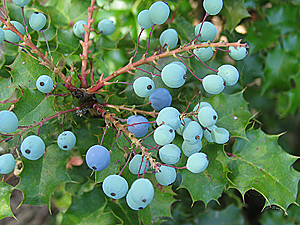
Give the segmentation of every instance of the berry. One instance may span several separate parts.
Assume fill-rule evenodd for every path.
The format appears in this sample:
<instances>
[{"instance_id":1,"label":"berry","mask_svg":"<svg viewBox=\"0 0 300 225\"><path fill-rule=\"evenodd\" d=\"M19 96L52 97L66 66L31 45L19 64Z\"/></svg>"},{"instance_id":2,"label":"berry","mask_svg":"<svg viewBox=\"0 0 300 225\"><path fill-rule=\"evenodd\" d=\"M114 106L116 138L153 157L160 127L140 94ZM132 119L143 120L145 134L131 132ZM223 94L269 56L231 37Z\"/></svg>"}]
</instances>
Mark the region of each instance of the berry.
<instances>
[{"instance_id":1,"label":"berry","mask_svg":"<svg viewBox=\"0 0 300 225\"><path fill-rule=\"evenodd\" d=\"M217 33L217 29L215 25L210 22L204 20L203 25L202 24L203 23L199 23L195 28L195 35L197 36L199 33L200 27L202 26L201 30L200 35L198 39L198 40L202 42L206 42L208 41L213 42L216 37Z\"/></svg>"},{"instance_id":2,"label":"berry","mask_svg":"<svg viewBox=\"0 0 300 225\"><path fill-rule=\"evenodd\" d=\"M183 139L191 144L195 144L197 142L201 141L201 140L203 136L203 132L202 128L199 123L195 121L191 121L186 127L183 132Z\"/></svg>"},{"instance_id":3,"label":"berry","mask_svg":"<svg viewBox=\"0 0 300 225\"><path fill-rule=\"evenodd\" d=\"M140 171L139 175L140 174L143 174L146 168L146 172L148 170L149 166L149 161L148 164L146 160L144 156L143 158L143 163L142 160L142 155L138 154L134 156L131 160L129 164L129 169L132 174L138 174L139 169ZM147 163L147 167L146 165Z\"/></svg>"},{"instance_id":4,"label":"berry","mask_svg":"<svg viewBox=\"0 0 300 225\"><path fill-rule=\"evenodd\" d=\"M165 84L166 85L171 88L178 88L182 86L185 82L187 77L186 76L185 70L179 65L172 63L171 63L167 65L162 69L161 76L162 79Z\"/></svg>"},{"instance_id":5,"label":"berry","mask_svg":"<svg viewBox=\"0 0 300 225\"><path fill-rule=\"evenodd\" d=\"M203 131L205 139L209 142L214 142L214 140L212 138L211 133L213 129L217 128L217 126L216 125L212 125L214 126L206 127L208 128Z\"/></svg>"},{"instance_id":6,"label":"berry","mask_svg":"<svg viewBox=\"0 0 300 225\"><path fill-rule=\"evenodd\" d=\"M197 103L193 110L193 112L196 112L198 114L199 110L203 107L208 106L206 107L211 107L212 108L211 104L210 104L206 102L199 102L201 103ZM196 115L192 117L195 119L198 120L198 115Z\"/></svg>"},{"instance_id":7,"label":"berry","mask_svg":"<svg viewBox=\"0 0 300 225\"><path fill-rule=\"evenodd\" d=\"M143 209L144 208L149 204L150 204L154 196L154 189L152 184L148 179L144 178L139 178L132 183L130 190L130 195L132 199L136 204L140 205L144 205Z\"/></svg>"},{"instance_id":8,"label":"berry","mask_svg":"<svg viewBox=\"0 0 300 225\"><path fill-rule=\"evenodd\" d=\"M207 167L209 163L209 161L206 154L204 153L195 153L188 158L186 166L189 171L193 173L199 173L204 171Z\"/></svg>"},{"instance_id":9,"label":"berry","mask_svg":"<svg viewBox=\"0 0 300 225\"><path fill-rule=\"evenodd\" d=\"M241 60L246 57L247 53L247 49L244 47L238 47L236 48L232 46L229 46L229 51L230 49L229 56L235 60Z\"/></svg>"},{"instance_id":10,"label":"berry","mask_svg":"<svg viewBox=\"0 0 300 225\"><path fill-rule=\"evenodd\" d=\"M212 140L216 143L219 144L223 144L229 141L230 135L228 131L224 128L220 128L216 127L216 128L212 130L211 135Z\"/></svg>"},{"instance_id":11,"label":"berry","mask_svg":"<svg viewBox=\"0 0 300 225\"><path fill-rule=\"evenodd\" d=\"M208 127L212 126L217 122L218 118L217 112L212 108L210 107L204 107L199 110L198 117L199 123L204 127Z\"/></svg>"},{"instance_id":12,"label":"berry","mask_svg":"<svg viewBox=\"0 0 300 225\"><path fill-rule=\"evenodd\" d=\"M0 132L5 133L9 133L13 132L18 128L19 122L17 116L11 111L6 110L2 110L1 112L0 110Z\"/></svg>"},{"instance_id":13,"label":"berry","mask_svg":"<svg viewBox=\"0 0 300 225\"><path fill-rule=\"evenodd\" d=\"M12 154L8 153L6 154L4 154L0 156L0 174L7 174L13 171L15 167L15 160Z\"/></svg>"},{"instance_id":14,"label":"berry","mask_svg":"<svg viewBox=\"0 0 300 225\"><path fill-rule=\"evenodd\" d=\"M29 19L29 24L32 29L38 31L42 29L45 25L47 20L45 15L43 13L37 12L33 12L35 13L32 13Z\"/></svg>"},{"instance_id":15,"label":"berry","mask_svg":"<svg viewBox=\"0 0 300 225\"><path fill-rule=\"evenodd\" d=\"M204 90L210 94L217 94L221 93L224 89L225 87L225 83L222 77L217 75L209 75L205 76L202 83Z\"/></svg>"},{"instance_id":16,"label":"berry","mask_svg":"<svg viewBox=\"0 0 300 225\"><path fill-rule=\"evenodd\" d=\"M131 115L127 120L127 124L129 125L137 123L140 123L132 126L128 126L128 131L132 133L137 137L141 137L145 136L148 131L149 125L148 121L145 117L138 115L139 116Z\"/></svg>"},{"instance_id":17,"label":"berry","mask_svg":"<svg viewBox=\"0 0 300 225\"><path fill-rule=\"evenodd\" d=\"M76 22L73 26L73 32L75 35L76 36L79 38L83 38L83 37L85 33L85 29L83 25L87 25L87 22L83 20L80 20Z\"/></svg>"},{"instance_id":18,"label":"berry","mask_svg":"<svg viewBox=\"0 0 300 225\"><path fill-rule=\"evenodd\" d=\"M5 38L5 34L2 28L0 28L0 44L2 44Z\"/></svg>"},{"instance_id":19,"label":"berry","mask_svg":"<svg viewBox=\"0 0 300 225\"><path fill-rule=\"evenodd\" d=\"M199 152L200 150L201 152L202 146L202 141L197 142L194 144L190 144L189 142L185 141L183 141L182 146L182 152L188 157L194 154Z\"/></svg>"},{"instance_id":20,"label":"berry","mask_svg":"<svg viewBox=\"0 0 300 225\"><path fill-rule=\"evenodd\" d=\"M65 150L69 150L73 148L75 146L76 142L76 136L70 131L65 131L63 132L59 135L57 139L57 143L60 149Z\"/></svg>"},{"instance_id":21,"label":"berry","mask_svg":"<svg viewBox=\"0 0 300 225\"><path fill-rule=\"evenodd\" d=\"M212 58L213 54L213 49L210 47L201 47L203 48L194 49L193 52L200 60L204 62L210 60Z\"/></svg>"},{"instance_id":22,"label":"berry","mask_svg":"<svg viewBox=\"0 0 300 225\"><path fill-rule=\"evenodd\" d=\"M172 29L168 29L162 32L160 36L160 43L162 47L168 47L169 45L169 49L171 49L175 48L178 42L178 35L176 31L177 30L170 28Z\"/></svg>"},{"instance_id":23,"label":"berry","mask_svg":"<svg viewBox=\"0 0 300 225\"><path fill-rule=\"evenodd\" d=\"M43 156L45 149L45 145L43 140L39 137L35 135L31 135L31 136L26 137L21 144L20 148L21 150L22 155L26 158L30 160L36 160Z\"/></svg>"},{"instance_id":24,"label":"berry","mask_svg":"<svg viewBox=\"0 0 300 225\"><path fill-rule=\"evenodd\" d=\"M230 65L223 65L219 67L218 70L217 74L222 77L226 84L226 85L231 86L237 83L237 82L239 78L239 73L237 69L234 66Z\"/></svg>"},{"instance_id":25,"label":"berry","mask_svg":"<svg viewBox=\"0 0 300 225\"><path fill-rule=\"evenodd\" d=\"M103 33L101 34L108 35L109 35L113 33L115 29L115 25L114 25L113 21L112 21L108 19L105 19L101 20L98 24L98 30Z\"/></svg>"},{"instance_id":26,"label":"berry","mask_svg":"<svg viewBox=\"0 0 300 225\"><path fill-rule=\"evenodd\" d=\"M170 126L175 130L177 130L181 124L180 115L179 111L176 108L172 107L167 107L163 109L159 112L159 113L156 119L156 121L157 125L161 125L162 123L166 124Z\"/></svg>"},{"instance_id":27,"label":"berry","mask_svg":"<svg viewBox=\"0 0 300 225\"><path fill-rule=\"evenodd\" d=\"M184 69L185 73L187 72L187 68L184 63L183 63L180 61L174 61L169 64L176 64L180 66Z\"/></svg>"},{"instance_id":28,"label":"berry","mask_svg":"<svg viewBox=\"0 0 300 225\"><path fill-rule=\"evenodd\" d=\"M151 27L153 23L150 17L149 16L149 10L145 9L146 10L142 10L138 15L137 19L139 24L142 28L147 29Z\"/></svg>"},{"instance_id":29,"label":"berry","mask_svg":"<svg viewBox=\"0 0 300 225\"><path fill-rule=\"evenodd\" d=\"M171 167L165 166L161 165L163 166L160 166L160 171L159 173L155 173L155 177L158 183L164 186L167 186L172 184L176 179L176 171L175 169Z\"/></svg>"},{"instance_id":30,"label":"berry","mask_svg":"<svg viewBox=\"0 0 300 225\"><path fill-rule=\"evenodd\" d=\"M43 93L48 93L52 91L54 85L53 84L53 80L47 75L41 75L36 81L36 86L39 91Z\"/></svg>"},{"instance_id":31,"label":"berry","mask_svg":"<svg viewBox=\"0 0 300 225\"><path fill-rule=\"evenodd\" d=\"M164 124L155 129L153 137L154 139L154 140L158 145L162 145L162 146L170 143L174 140L175 136L175 134L174 130L171 126Z\"/></svg>"},{"instance_id":32,"label":"berry","mask_svg":"<svg viewBox=\"0 0 300 225\"><path fill-rule=\"evenodd\" d=\"M209 14L211 15L215 15L219 13L221 10L223 6L223 0L204 0L203 3L204 10Z\"/></svg>"},{"instance_id":33,"label":"berry","mask_svg":"<svg viewBox=\"0 0 300 225\"><path fill-rule=\"evenodd\" d=\"M30 1L31 0L12 0L14 4L18 5L19 7L23 7L27 5Z\"/></svg>"},{"instance_id":34,"label":"berry","mask_svg":"<svg viewBox=\"0 0 300 225\"><path fill-rule=\"evenodd\" d=\"M164 23L168 18L170 13L170 9L168 5L164 2L160 1L157 1L150 6L149 11L149 16L153 23L160 25Z\"/></svg>"},{"instance_id":35,"label":"berry","mask_svg":"<svg viewBox=\"0 0 300 225\"><path fill-rule=\"evenodd\" d=\"M108 150L103 146L99 145L95 145L91 147L90 147L86 153L86 158L85 156L86 162L89 168L95 171L99 171L103 170L108 167L108 166L110 162L110 154Z\"/></svg>"},{"instance_id":36,"label":"berry","mask_svg":"<svg viewBox=\"0 0 300 225\"><path fill-rule=\"evenodd\" d=\"M10 30L3 30L5 34L5 39L10 42L17 43L15 42L19 42L20 38L19 36ZM16 29L23 35L25 34L25 30L22 24L16 21L10 21L11 25L12 23ZM7 27L4 24L3 28Z\"/></svg>"},{"instance_id":37,"label":"berry","mask_svg":"<svg viewBox=\"0 0 300 225\"><path fill-rule=\"evenodd\" d=\"M159 111L166 107L168 107L171 105L172 101L172 97L170 93L167 89L163 88L158 88L153 91L153 92L149 97L149 102L151 102L151 106L156 110Z\"/></svg>"},{"instance_id":38,"label":"berry","mask_svg":"<svg viewBox=\"0 0 300 225\"><path fill-rule=\"evenodd\" d=\"M128 206L132 209L137 211L138 210L143 209L148 205L146 204L138 204L134 201L132 199L131 194L131 190L129 190L126 196L126 201Z\"/></svg>"},{"instance_id":39,"label":"berry","mask_svg":"<svg viewBox=\"0 0 300 225\"><path fill-rule=\"evenodd\" d=\"M104 180L102 186L103 192L109 197L114 199L118 199L123 198L126 194L128 190L128 184L126 180L122 177L118 175L108 175Z\"/></svg>"},{"instance_id":40,"label":"berry","mask_svg":"<svg viewBox=\"0 0 300 225\"><path fill-rule=\"evenodd\" d=\"M178 129L176 130L177 134L181 135L182 137L184 130L187 126L192 120L189 118L186 117L182 119L181 122L181 123Z\"/></svg>"},{"instance_id":41,"label":"berry","mask_svg":"<svg viewBox=\"0 0 300 225\"><path fill-rule=\"evenodd\" d=\"M159 151L159 156L162 162L169 164L174 164L178 162L181 156L181 151L179 147L177 145L173 144L166 144L168 145L164 145Z\"/></svg>"},{"instance_id":42,"label":"berry","mask_svg":"<svg viewBox=\"0 0 300 225\"><path fill-rule=\"evenodd\" d=\"M148 77L143 76L136 79L133 84L133 89L136 94L140 97L147 97L152 94L155 88L155 85L153 81Z\"/></svg>"}]
</instances>

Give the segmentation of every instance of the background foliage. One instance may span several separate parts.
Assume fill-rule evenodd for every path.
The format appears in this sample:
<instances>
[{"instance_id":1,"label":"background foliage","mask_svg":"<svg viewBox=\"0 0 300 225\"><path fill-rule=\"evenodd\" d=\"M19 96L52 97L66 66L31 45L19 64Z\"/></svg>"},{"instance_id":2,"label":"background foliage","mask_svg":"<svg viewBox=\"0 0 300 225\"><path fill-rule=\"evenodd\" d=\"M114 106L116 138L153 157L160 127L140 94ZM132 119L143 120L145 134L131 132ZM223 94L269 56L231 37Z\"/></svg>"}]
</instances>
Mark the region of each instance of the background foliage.
<instances>
[{"instance_id":1,"label":"background foliage","mask_svg":"<svg viewBox=\"0 0 300 225\"><path fill-rule=\"evenodd\" d=\"M125 163L130 146L125 137L121 135L114 147L110 166L105 170L92 175L85 163L78 166L75 159L82 159L91 143L98 143L102 136L105 126L103 119L87 114L79 116L74 112L67 114L65 118L65 129L73 131L77 137L76 148L69 153L60 150L55 143L57 136L61 131L62 118L52 120L41 127L40 134L48 148L45 157L33 162L22 159L24 169L19 176L10 177L6 182L0 182L1 203L0 218L9 217L0 221L4 224L15 223L14 217L25 223L33 224L34 219L21 217L26 204L37 205L46 205L52 209L52 215L45 220L50 224L137 224L141 221L146 224L290 224L300 223L299 208L295 203L299 202L297 197L299 174L293 168L299 169L299 96L300 92L299 55L299 16L300 2L296 0L292 1L266 0L224 0L224 8L218 16L208 18L218 26L221 39L233 42L242 39L250 45L248 56L244 60L234 62L225 53L219 52L209 63L209 67L216 68L225 62L235 64L241 75L239 83L233 87L225 89L225 93L213 96L204 96L205 100L211 103L219 114L218 125L230 130L232 137L231 142L224 146L206 143L203 151L209 156L210 165L205 173L192 174L185 170L180 171L176 183L167 187L155 186L155 198L149 206L138 213L129 209L124 199L116 201L107 198L102 192L101 183L106 176L120 171L120 166ZM67 110L79 104L64 88L60 79L15 46L5 43L1 45L3 52L0 62L1 87L0 100L0 110L9 108L14 100L19 100L13 107L20 121L20 125L28 125L52 115L57 111ZM97 0L97 7L101 8L94 15L96 25L102 18L112 18L116 24L116 31L110 36L94 36L94 43L91 47L93 58L93 65L96 81L102 73L107 75L125 65L133 54L139 30L136 17L139 12L153 4L150 0L124 1L107 1ZM71 64L80 69L81 61L79 55L82 51L79 40L73 35L71 25L79 19L87 19L87 9L91 2L76 0L42 0L31 2L26 8L25 15L27 19L33 11L41 11L48 15L48 28L45 33L50 45L51 53L57 66L65 74L70 74L78 87L77 71L71 70ZM155 28L150 48L154 52L159 46L158 39L161 32L168 27L176 29L182 44L187 43L192 38L194 26L203 19L202 1L175 1L168 1L172 12L170 18L178 5L175 19L171 22ZM108 101L116 105L143 105L147 100L132 95L132 88L117 84L103 88ZM191 98L203 87L196 79L190 76L182 89L170 90L173 97L172 105L183 112ZM50 76L57 81L56 93L67 94L67 96L52 96L46 97L35 89L34 81L42 73ZM203 78L209 71L193 59L186 61L198 77ZM15 20L22 21L20 8L7 2L10 17ZM46 45L41 35L29 29L35 44L45 52ZM102 144L110 150L115 140L115 132L109 129ZM8 152L19 142L17 137L10 141L1 143L1 151ZM119 81L131 82L143 73L137 71L135 76L125 74L118 77ZM10 196L20 195L20 189L24 197L21 208L16 210L19 203L14 203ZM126 169L123 174L130 183L137 178ZM173 57L159 60L159 68L174 60ZM123 118L127 118L130 112L111 110ZM154 78L156 87L164 87L160 79ZM176 166L184 166L186 161L184 156ZM144 66L140 68L154 72L153 67ZM157 184L151 173L145 176ZM146 45L145 36L140 43L143 49ZM152 137L144 141L153 146ZM181 145L182 141L177 137L174 142ZM35 126L28 134L38 131ZM139 52L137 57L141 58L142 52ZM193 100L192 105L196 104L197 100ZM153 110L146 106L145 110Z\"/></svg>"}]
</instances>

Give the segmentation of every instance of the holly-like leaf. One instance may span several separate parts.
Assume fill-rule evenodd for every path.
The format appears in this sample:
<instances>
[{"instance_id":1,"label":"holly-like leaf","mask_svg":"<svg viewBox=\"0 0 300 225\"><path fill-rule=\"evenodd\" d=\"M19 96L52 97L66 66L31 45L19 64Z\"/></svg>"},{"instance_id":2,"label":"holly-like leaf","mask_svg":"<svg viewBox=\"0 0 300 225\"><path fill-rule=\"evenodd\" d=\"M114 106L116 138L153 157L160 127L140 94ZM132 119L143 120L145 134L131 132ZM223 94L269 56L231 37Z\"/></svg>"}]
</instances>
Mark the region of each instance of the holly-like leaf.
<instances>
[{"instance_id":1,"label":"holly-like leaf","mask_svg":"<svg viewBox=\"0 0 300 225\"><path fill-rule=\"evenodd\" d=\"M107 204L107 200L100 186L95 186L94 189L80 196L72 196L72 204L65 214L63 215L63 219L62 224L104 224L102 225L111 224L120 224L120 221L110 212L103 212Z\"/></svg>"},{"instance_id":2,"label":"holly-like leaf","mask_svg":"<svg viewBox=\"0 0 300 225\"><path fill-rule=\"evenodd\" d=\"M245 18L250 17L250 15L245 8L245 5L244 0L237 0L233 1L224 1L224 5L222 10L221 13L225 16L226 20L226 23L225 28L231 32L237 26L241 20Z\"/></svg>"},{"instance_id":3,"label":"holly-like leaf","mask_svg":"<svg viewBox=\"0 0 300 225\"><path fill-rule=\"evenodd\" d=\"M235 94L228 94L224 93L212 96L211 98L204 98L200 101L206 101L210 103L216 111L218 115L218 120L216 124L218 127L222 127L228 130L231 136L238 137L246 137L245 132L245 128L249 122L252 116L248 109L248 103L244 100L243 95L243 91Z\"/></svg>"},{"instance_id":4,"label":"holly-like leaf","mask_svg":"<svg viewBox=\"0 0 300 225\"><path fill-rule=\"evenodd\" d=\"M268 53L267 57L265 61L266 64L264 74L265 74L265 78L263 83L262 84L262 93L265 93L268 89L273 88L275 88L283 90L290 88L290 85L289 80L291 76L296 74L298 71L298 59L290 55L283 50L279 44L275 48L268 52Z\"/></svg>"},{"instance_id":5,"label":"holly-like leaf","mask_svg":"<svg viewBox=\"0 0 300 225\"><path fill-rule=\"evenodd\" d=\"M287 153L278 145L277 140L280 135L268 135L259 129L255 131L252 127L246 133L248 140L237 138L232 150L233 157L231 157L231 161L228 165L230 172L228 175L229 180L234 184L230 186L236 188L244 195L247 190L254 189L261 193L266 199L266 205L276 205L286 210L288 206L296 200L298 182L300 178L300 173L293 169L292 164L300 157L292 156Z\"/></svg>"},{"instance_id":6,"label":"holly-like leaf","mask_svg":"<svg viewBox=\"0 0 300 225\"><path fill-rule=\"evenodd\" d=\"M54 96L52 95L45 97L45 94L42 93L35 89L34 90L30 89L27 89L23 91L23 95L21 99L15 104L14 111L16 114L19 120L19 125L22 126L27 126L32 125L36 122L38 122L45 118L49 117L55 114L55 112L53 104ZM37 129L37 127L34 128Z\"/></svg>"},{"instance_id":7,"label":"holly-like leaf","mask_svg":"<svg viewBox=\"0 0 300 225\"><path fill-rule=\"evenodd\" d=\"M228 182L226 178L227 170L223 164L218 160L219 157L224 155L222 145L214 144L210 143L209 145L204 143L201 152L206 153L209 160L209 164L207 168L204 172L195 174L190 172L186 169L181 170L180 172L182 176L182 183L180 187L185 188L190 192L191 196L193 202L201 200L206 204L213 199L216 200L220 197L224 189Z\"/></svg>"},{"instance_id":8,"label":"holly-like leaf","mask_svg":"<svg viewBox=\"0 0 300 225\"><path fill-rule=\"evenodd\" d=\"M11 74L13 78L13 86L24 86L28 88L34 89L36 88L35 83L36 83L36 79L41 75L47 75L53 78L53 74L47 69L43 66L39 64L37 60L34 59L27 54L23 52L21 52L10 66L11 70Z\"/></svg>"},{"instance_id":9,"label":"holly-like leaf","mask_svg":"<svg viewBox=\"0 0 300 225\"><path fill-rule=\"evenodd\" d=\"M22 158L23 166L23 170L20 176L21 178L20 184L16 187L23 192L24 196L24 204L42 205L47 204L50 209L50 202L51 196L58 185L64 182L70 181L69 177L66 171L66 161L69 156L69 153L60 149L56 144L52 144L46 148L46 152L43 157L35 161L31 161L24 158Z\"/></svg>"},{"instance_id":10,"label":"holly-like leaf","mask_svg":"<svg viewBox=\"0 0 300 225\"><path fill-rule=\"evenodd\" d=\"M10 205L10 199L11 193L14 188L6 183L2 180L0 182L0 197L1 195L0 204L0 221L2 218L9 217L15 217L13 213L12 212Z\"/></svg>"}]
</instances>

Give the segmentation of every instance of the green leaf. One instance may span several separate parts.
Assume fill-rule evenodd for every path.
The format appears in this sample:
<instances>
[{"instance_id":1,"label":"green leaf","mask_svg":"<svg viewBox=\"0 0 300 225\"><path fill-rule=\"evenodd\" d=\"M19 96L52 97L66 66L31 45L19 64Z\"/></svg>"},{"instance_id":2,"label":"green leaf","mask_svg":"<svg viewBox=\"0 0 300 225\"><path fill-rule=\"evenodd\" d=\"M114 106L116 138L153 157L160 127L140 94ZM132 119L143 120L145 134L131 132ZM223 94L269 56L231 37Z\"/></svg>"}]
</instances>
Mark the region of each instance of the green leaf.
<instances>
[{"instance_id":1,"label":"green leaf","mask_svg":"<svg viewBox=\"0 0 300 225\"><path fill-rule=\"evenodd\" d=\"M4 102L10 98L11 98L15 91L15 87L11 87L12 82L10 78L6 78L0 77L0 91L1 89L0 96L0 102Z\"/></svg>"},{"instance_id":2,"label":"green leaf","mask_svg":"<svg viewBox=\"0 0 300 225\"><path fill-rule=\"evenodd\" d=\"M238 137L246 137L245 132L245 128L252 116L248 109L248 103L244 100L243 95L243 91L235 94L226 94L224 93L212 96L211 98L202 98L201 101L206 101L210 103L218 114L218 120L216 124L218 127L222 127L228 130L231 136Z\"/></svg>"},{"instance_id":3,"label":"green leaf","mask_svg":"<svg viewBox=\"0 0 300 225\"><path fill-rule=\"evenodd\" d=\"M280 90L285 90L289 88L290 87L289 82L289 80L291 76L296 74L298 70L298 59L290 55L283 50L279 44L275 48L268 52L267 59L266 57L265 64L266 64L264 72L265 74L265 78L263 83L262 84L262 93L265 93L268 89L272 88L276 88Z\"/></svg>"},{"instance_id":4,"label":"green leaf","mask_svg":"<svg viewBox=\"0 0 300 225\"><path fill-rule=\"evenodd\" d=\"M209 160L209 164L207 168L204 172L196 174L192 173L186 169L181 170L180 172L182 176L182 183L180 187L185 188L190 192L193 204L195 201L202 200L206 204L212 200L217 200L221 195L224 189L228 182L226 178L226 173L228 169L224 170L226 164L221 165L223 164L217 159L224 156L223 150L222 149L222 145L214 144L209 143L205 142L201 151L202 152L206 153Z\"/></svg>"},{"instance_id":5,"label":"green leaf","mask_svg":"<svg viewBox=\"0 0 300 225\"><path fill-rule=\"evenodd\" d=\"M246 132L248 140L237 138L236 142L233 147L231 161L228 165L230 172L228 174L228 178L232 183L231 187L236 188L244 195L247 190L254 189L261 193L266 199L266 205L276 205L286 210L288 206L296 200L298 182L300 178L300 173L293 169L292 165L298 158L287 153L278 145L277 140L280 135L268 135L259 129L255 130L252 128Z\"/></svg>"},{"instance_id":6,"label":"green leaf","mask_svg":"<svg viewBox=\"0 0 300 225\"><path fill-rule=\"evenodd\" d=\"M225 29L229 30L231 33L235 27L239 24L241 20L245 18L250 17L250 15L245 8L245 5L244 0L237 0L233 1L224 1L224 5L222 10L221 13L225 16L226 20Z\"/></svg>"},{"instance_id":7,"label":"green leaf","mask_svg":"<svg viewBox=\"0 0 300 225\"><path fill-rule=\"evenodd\" d=\"M179 36L181 41L181 45L189 43L195 36L194 31L195 27L184 18L185 17L179 16L177 18L176 16L174 22L170 24L170 27L174 29L178 32L178 36Z\"/></svg>"},{"instance_id":8,"label":"green leaf","mask_svg":"<svg viewBox=\"0 0 300 225\"><path fill-rule=\"evenodd\" d=\"M145 176L145 178L147 178L151 181L154 186L154 197L152 201L145 209L141 210L139 210L139 215L141 220L146 224L151 224L158 221L159 220L163 217L171 217L171 204L175 201L174 197L175 193L172 190L171 186L163 186L159 184L158 183L155 178L154 174L151 174L151 176Z\"/></svg>"},{"instance_id":9,"label":"green leaf","mask_svg":"<svg viewBox=\"0 0 300 225\"><path fill-rule=\"evenodd\" d=\"M0 194L1 198L0 203L0 221L2 218L9 217L15 217L13 213L12 212L10 205L10 199L11 193L14 188L3 181L3 178L0 182Z\"/></svg>"},{"instance_id":10,"label":"green leaf","mask_svg":"<svg viewBox=\"0 0 300 225\"><path fill-rule=\"evenodd\" d=\"M229 205L226 209L222 210L215 210L211 209L205 210L205 212L201 214L197 217L197 223L200 224L208 224L227 225L236 225L245 224L245 220L241 211L237 206L233 205Z\"/></svg>"},{"instance_id":11,"label":"green leaf","mask_svg":"<svg viewBox=\"0 0 300 225\"><path fill-rule=\"evenodd\" d=\"M80 44L79 43L79 39L75 37L75 36L71 30L61 30L61 29L57 31L57 39L58 47L56 51L64 55L65 56L67 56L75 52L78 48Z\"/></svg>"},{"instance_id":12,"label":"green leaf","mask_svg":"<svg viewBox=\"0 0 300 225\"><path fill-rule=\"evenodd\" d=\"M21 52L17 57L14 62L14 63L10 65L11 69L12 69L11 74L13 78L13 86L24 86L32 89L36 88L35 83L37 78L42 74L47 75L53 78L53 74L47 69L43 66L39 64L37 60L34 59L27 54L23 52Z\"/></svg>"},{"instance_id":13,"label":"green leaf","mask_svg":"<svg viewBox=\"0 0 300 225\"><path fill-rule=\"evenodd\" d=\"M27 158L22 158L23 166L23 170L20 176L21 178L20 184L16 187L23 192L24 196L24 204L42 205L47 204L50 210L50 202L51 196L58 185L64 182L70 181L69 177L66 172L66 161L70 154L66 151L61 150L56 144L52 144L46 148L46 152L43 157L35 161L31 161L26 159Z\"/></svg>"},{"instance_id":14,"label":"green leaf","mask_svg":"<svg viewBox=\"0 0 300 225\"><path fill-rule=\"evenodd\" d=\"M55 96L51 95L45 98L45 94L40 92L39 91L35 89L35 90L28 89L23 91L23 95L21 99L15 104L14 112L15 112L19 120L19 125L22 126L27 126L32 125L36 122L38 122L45 118L49 117L55 114L53 103L54 97ZM36 130L37 128L38 127L33 128Z\"/></svg>"},{"instance_id":15,"label":"green leaf","mask_svg":"<svg viewBox=\"0 0 300 225\"><path fill-rule=\"evenodd\" d=\"M92 191L85 193L81 196L72 196L72 204L68 210L63 216L62 224L82 224L80 225L89 224L104 224L102 225L111 224L120 224L120 220L115 217L113 213L109 212L104 213L104 210L107 204L107 201L103 192L100 186L96 185Z\"/></svg>"}]
</instances>

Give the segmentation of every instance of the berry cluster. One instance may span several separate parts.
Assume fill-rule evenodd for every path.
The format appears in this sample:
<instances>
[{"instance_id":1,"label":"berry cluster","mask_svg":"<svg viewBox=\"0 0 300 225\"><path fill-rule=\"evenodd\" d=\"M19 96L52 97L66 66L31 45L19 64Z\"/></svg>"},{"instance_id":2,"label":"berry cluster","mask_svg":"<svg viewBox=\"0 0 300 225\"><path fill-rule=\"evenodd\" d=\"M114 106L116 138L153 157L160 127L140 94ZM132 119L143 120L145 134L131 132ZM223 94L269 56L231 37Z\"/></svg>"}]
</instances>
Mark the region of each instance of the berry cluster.
<instances>
[{"instance_id":1,"label":"berry cluster","mask_svg":"<svg viewBox=\"0 0 300 225\"><path fill-rule=\"evenodd\" d=\"M144 177L146 172L155 174L156 181L163 186L171 185L176 179L178 169L186 169L193 173L199 173L205 171L209 164L207 155L201 152L203 135L208 142L214 142L218 144L224 144L228 142L230 137L229 131L224 128L217 127L218 114L209 103L203 101L198 103L190 113L180 112L176 108L171 106L173 97L168 89L180 88L185 84L188 77L188 72L202 83L204 90L210 94L220 94L226 86L231 86L237 84L239 77L239 71L232 65L222 65L216 70L210 69L215 72L199 79L182 59L174 52L174 56L179 59L163 66L161 70L155 67L160 72L155 76L160 76L165 88L156 88L155 82L148 76L139 76L132 84L134 93L139 97L149 98L149 102L157 115L156 120L150 121L144 116L135 114L130 116L125 120L126 124L121 124L119 128L126 134L137 147L136 149L130 152L127 163L118 175L114 174L107 176L102 183L103 192L109 197L115 199L126 197L126 201L129 207L134 210L141 210L151 203L154 196L154 188L152 182ZM185 46L190 48L185 51L198 60L206 66L205 62L212 58L215 50L210 45L215 39L217 35L217 29L211 22L203 21L194 28L195 38ZM143 30L152 27L151 32L156 25L164 24L169 17L170 9L167 3L158 1L151 5L149 9L142 10L138 15L137 20ZM94 171L102 171L110 165L111 157L111 151L104 147L101 140L101 144L90 146L85 155L85 160L88 167ZM30 160L37 160L43 156L46 148L44 141L37 135L31 135L24 138L20 146L20 154ZM18 118L12 111L4 110L0 112L0 132L5 133L15 132L19 126ZM160 50L168 52L177 46L179 38L176 29L165 29L159 37ZM60 149L69 151L76 146L76 136L70 131L63 131L57 138L57 144ZM47 75L40 75L36 81L36 88L48 97L54 89L55 85L51 77ZM29 18L29 24L32 29L42 33L47 21L46 15L35 11ZM6 174L12 172L15 166L15 160L12 153L0 155L0 174ZM223 0L204 1L203 5L207 15L217 15L223 7ZM73 34L79 38L85 38L90 25L90 21L79 20L73 26ZM111 35L115 29L114 23L108 19L103 19L97 25L98 31L104 35ZM8 29L0 29L0 44L5 40L9 42L19 42L20 38L16 33ZM153 149L159 151L155 160L148 151L142 144L143 140L153 134L156 145ZM241 60L247 55L246 47L234 47L230 46L228 50L230 56L236 60ZM121 176L124 169L127 165L130 172L138 177L129 187L127 180ZM9 21L23 36L25 32L23 25L16 21ZM173 166L181 160L182 153L188 158L185 166L180 168ZM184 138L181 148L173 143L176 133ZM13 0L14 3L23 8L30 1ZM149 132L150 124L154 124L154 132ZM91 101L95 109L96 101ZM100 115L110 114L105 111ZM195 45L198 41L203 44ZM139 148L142 152L135 152ZM148 38L150 42L151 31Z\"/></svg>"}]
</instances>

